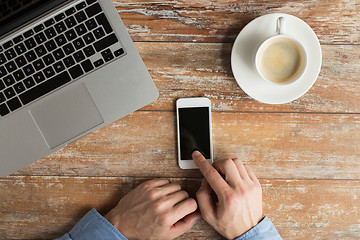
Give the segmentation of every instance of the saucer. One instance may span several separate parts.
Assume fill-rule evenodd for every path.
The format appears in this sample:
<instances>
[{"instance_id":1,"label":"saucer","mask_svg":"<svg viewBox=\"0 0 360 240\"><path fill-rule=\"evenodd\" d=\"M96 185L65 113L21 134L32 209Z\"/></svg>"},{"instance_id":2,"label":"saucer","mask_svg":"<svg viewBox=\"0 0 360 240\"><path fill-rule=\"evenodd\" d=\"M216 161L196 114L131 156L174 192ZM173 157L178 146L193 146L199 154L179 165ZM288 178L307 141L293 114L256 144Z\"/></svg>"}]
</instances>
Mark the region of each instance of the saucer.
<instances>
[{"instance_id":1,"label":"saucer","mask_svg":"<svg viewBox=\"0 0 360 240\"><path fill-rule=\"evenodd\" d=\"M253 20L243 28L237 37L232 48L231 59L231 65L234 76L238 84L246 94L261 102L271 104L278 104L287 103L300 97L310 89L316 80L320 72L322 59L321 48L318 38L312 29L305 22L298 18L288 14L275 13L262 16ZM269 83L263 80L257 72L254 65L256 51L262 42L276 34L276 22L279 17L283 17L285 23L283 33L291 36L299 41L304 47L307 53L308 62L306 71L299 80L291 84L281 85Z\"/></svg>"}]
</instances>

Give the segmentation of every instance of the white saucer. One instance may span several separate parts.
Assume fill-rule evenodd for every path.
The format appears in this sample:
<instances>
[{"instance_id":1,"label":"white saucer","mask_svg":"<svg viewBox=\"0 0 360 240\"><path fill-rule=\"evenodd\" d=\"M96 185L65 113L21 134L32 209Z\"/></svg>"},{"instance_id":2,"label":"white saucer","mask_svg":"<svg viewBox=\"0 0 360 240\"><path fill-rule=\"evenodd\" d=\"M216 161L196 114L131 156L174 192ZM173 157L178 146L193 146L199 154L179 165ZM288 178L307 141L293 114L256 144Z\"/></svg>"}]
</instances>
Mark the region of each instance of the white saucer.
<instances>
[{"instance_id":1,"label":"white saucer","mask_svg":"<svg viewBox=\"0 0 360 240\"><path fill-rule=\"evenodd\" d=\"M298 18L291 15L275 13L262 16L253 20L243 28L237 37L232 48L231 61L232 70L235 78L238 84L242 89L246 93L253 98L261 102L272 104L280 104L292 101L300 97L310 89L316 80L321 68L322 57L320 43L315 33L305 22ZM283 33L291 36L297 39L305 48L308 57L307 70L299 80L291 84L285 85L280 85L269 83L263 80L257 72L254 65L254 60L256 51L260 44L268 38L276 34L276 22L279 17L283 17L285 23Z\"/></svg>"}]
</instances>

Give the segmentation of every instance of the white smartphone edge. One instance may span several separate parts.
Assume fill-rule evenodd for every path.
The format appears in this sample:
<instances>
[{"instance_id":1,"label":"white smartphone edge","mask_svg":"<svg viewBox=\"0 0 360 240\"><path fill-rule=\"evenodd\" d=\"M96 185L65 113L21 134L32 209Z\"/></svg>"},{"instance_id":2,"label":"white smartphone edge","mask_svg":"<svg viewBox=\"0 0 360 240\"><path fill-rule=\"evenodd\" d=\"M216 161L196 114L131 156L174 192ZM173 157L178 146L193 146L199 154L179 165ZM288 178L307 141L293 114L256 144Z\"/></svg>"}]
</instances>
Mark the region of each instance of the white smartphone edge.
<instances>
[{"instance_id":1,"label":"white smartphone edge","mask_svg":"<svg viewBox=\"0 0 360 240\"><path fill-rule=\"evenodd\" d=\"M194 162L193 160L183 160L181 159L180 148L180 139L179 118L179 113L178 109L181 108L202 107L208 107L209 109L209 119L210 151L210 159L207 159L210 164L214 163L213 162L213 156L212 135L212 127L211 106L211 102L209 98L203 97L197 97L195 98L180 98L176 101L177 131L177 143L178 149L177 147L178 157L178 164L181 169L196 169L198 168Z\"/></svg>"}]
</instances>

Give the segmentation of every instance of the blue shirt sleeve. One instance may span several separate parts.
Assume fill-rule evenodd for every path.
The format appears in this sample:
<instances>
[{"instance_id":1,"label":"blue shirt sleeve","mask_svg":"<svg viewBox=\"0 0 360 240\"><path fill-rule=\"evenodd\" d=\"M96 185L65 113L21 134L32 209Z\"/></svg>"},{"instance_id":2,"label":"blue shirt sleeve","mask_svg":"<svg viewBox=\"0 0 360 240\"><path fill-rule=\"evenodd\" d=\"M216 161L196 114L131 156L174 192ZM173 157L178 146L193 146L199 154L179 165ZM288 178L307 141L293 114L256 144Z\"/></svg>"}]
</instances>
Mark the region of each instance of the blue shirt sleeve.
<instances>
[{"instance_id":1,"label":"blue shirt sleeve","mask_svg":"<svg viewBox=\"0 0 360 240\"><path fill-rule=\"evenodd\" d=\"M109 222L100 214L94 209L92 209L76 224L70 232L59 238L56 240L86 240L90 239L105 240L127 240L127 238L121 233Z\"/></svg>"},{"instance_id":2,"label":"blue shirt sleeve","mask_svg":"<svg viewBox=\"0 0 360 240\"><path fill-rule=\"evenodd\" d=\"M264 217L263 220L254 227L247 232L233 240L279 240L283 239L281 237L275 228L275 227L271 221L268 217Z\"/></svg>"}]
</instances>

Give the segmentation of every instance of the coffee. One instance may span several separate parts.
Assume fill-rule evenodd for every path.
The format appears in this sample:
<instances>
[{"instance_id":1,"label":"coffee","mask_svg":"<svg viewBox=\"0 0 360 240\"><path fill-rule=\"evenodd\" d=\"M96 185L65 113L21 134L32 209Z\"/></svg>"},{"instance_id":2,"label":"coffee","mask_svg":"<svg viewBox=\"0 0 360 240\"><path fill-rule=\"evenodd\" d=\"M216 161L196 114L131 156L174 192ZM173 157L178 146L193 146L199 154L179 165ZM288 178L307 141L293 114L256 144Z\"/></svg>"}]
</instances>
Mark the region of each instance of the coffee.
<instances>
[{"instance_id":1,"label":"coffee","mask_svg":"<svg viewBox=\"0 0 360 240\"><path fill-rule=\"evenodd\" d=\"M257 63L258 71L268 80L277 83L286 83L292 81L301 75L304 69L306 61L304 51L302 47L295 41L289 38L285 37L276 37L266 42L260 47L257 58Z\"/></svg>"}]
</instances>

